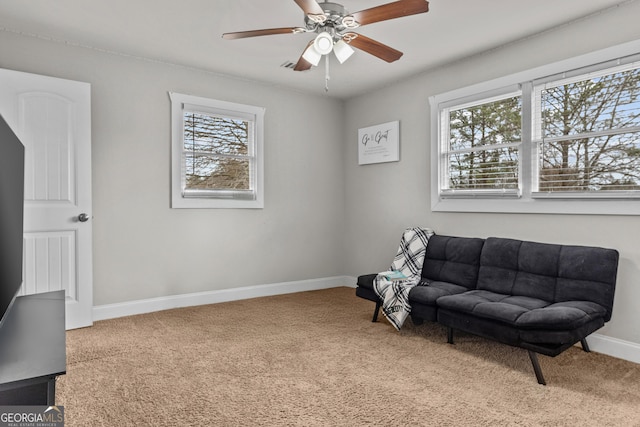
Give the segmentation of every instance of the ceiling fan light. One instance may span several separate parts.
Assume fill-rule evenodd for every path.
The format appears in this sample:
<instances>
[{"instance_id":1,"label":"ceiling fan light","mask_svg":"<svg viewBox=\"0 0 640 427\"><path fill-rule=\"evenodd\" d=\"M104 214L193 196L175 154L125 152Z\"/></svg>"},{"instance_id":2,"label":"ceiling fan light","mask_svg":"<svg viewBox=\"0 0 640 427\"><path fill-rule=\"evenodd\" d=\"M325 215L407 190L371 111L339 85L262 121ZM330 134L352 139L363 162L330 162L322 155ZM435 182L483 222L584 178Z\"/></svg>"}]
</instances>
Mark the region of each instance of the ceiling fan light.
<instances>
[{"instance_id":1,"label":"ceiling fan light","mask_svg":"<svg viewBox=\"0 0 640 427\"><path fill-rule=\"evenodd\" d=\"M317 66L322 56L321 54L316 51L313 44L310 44L306 50L304 52L302 56L305 60L315 66Z\"/></svg>"},{"instance_id":2,"label":"ceiling fan light","mask_svg":"<svg viewBox=\"0 0 640 427\"><path fill-rule=\"evenodd\" d=\"M322 55L326 55L332 51L334 45L332 36L326 32L321 32L316 38L313 44L314 47L317 52Z\"/></svg>"},{"instance_id":3,"label":"ceiling fan light","mask_svg":"<svg viewBox=\"0 0 640 427\"><path fill-rule=\"evenodd\" d=\"M340 39L334 46L334 52L336 57L341 64L345 62L354 52L354 50L347 43Z\"/></svg>"}]
</instances>

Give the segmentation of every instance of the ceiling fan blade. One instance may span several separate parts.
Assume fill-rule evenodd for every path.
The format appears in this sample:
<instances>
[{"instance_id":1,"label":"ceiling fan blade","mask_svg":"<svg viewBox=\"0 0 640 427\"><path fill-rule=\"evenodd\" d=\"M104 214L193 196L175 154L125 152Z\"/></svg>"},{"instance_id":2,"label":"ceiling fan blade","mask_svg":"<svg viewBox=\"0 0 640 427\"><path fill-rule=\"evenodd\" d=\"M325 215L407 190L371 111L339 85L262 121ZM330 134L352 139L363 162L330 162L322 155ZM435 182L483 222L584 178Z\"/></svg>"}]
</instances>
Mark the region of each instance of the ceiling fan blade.
<instances>
[{"instance_id":1,"label":"ceiling fan blade","mask_svg":"<svg viewBox=\"0 0 640 427\"><path fill-rule=\"evenodd\" d=\"M397 50L372 39L357 33L350 32L343 35L343 40L352 46L377 57L389 63L397 60L404 54Z\"/></svg>"},{"instance_id":2,"label":"ceiling fan blade","mask_svg":"<svg viewBox=\"0 0 640 427\"><path fill-rule=\"evenodd\" d=\"M317 19L324 21L325 16L325 12L316 0L294 0L307 16L310 16L313 20L313 17L317 17Z\"/></svg>"},{"instance_id":3,"label":"ceiling fan blade","mask_svg":"<svg viewBox=\"0 0 640 427\"><path fill-rule=\"evenodd\" d=\"M284 28L279 28L265 29L245 31L226 33L222 35L223 38L228 40L244 38L260 36L272 35L285 34L293 34L302 32L306 32L306 30L302 28L298 27L288 27Z\"/></svg>"},{"instance_id":4,"label":"ceiling fan blade","mask_svg":"<svg viewBox=\"0 0 640 427\"><path fill-rule=\"evenodd\" d=\"M294 0L303 11L307 14L324 14L324 12L316 0Z\"/></svg>"},{"instance_id":5,"label":"ceiling fan blade","mask_svg":"<svg viewBox=\"0 0 640 427\"><path fill-rule=\"evenodd\" d=\"M294 68L294 71L306 71L312 68L312 64L307 61L302 57L301 56L298 62Z\"/></svg>"},{"instance_id":6,"label":"ceiling fan blade","mask_svg":"<svg viewBox=\"0 0 640 427\"><path fill-rule=\"evenodd\" d=\"M294 71L305 71L310 69L313 65L305 59L304 58L303 56L306 51L313 43L313 41L309 42L299 59L294 68Z\"/></svg>"},{"instance_id":7,"label":"ceiling fan blade","mask_svg":"<svg viewBox=\"0 0 640 427\"><path fill-rule=\"evenodd\" d=\"M353 13L351 15L360 25L360 26L391 19L422 13L428 12L428 1L424 0L401 0Z\"/></svg>"}]
</instances>

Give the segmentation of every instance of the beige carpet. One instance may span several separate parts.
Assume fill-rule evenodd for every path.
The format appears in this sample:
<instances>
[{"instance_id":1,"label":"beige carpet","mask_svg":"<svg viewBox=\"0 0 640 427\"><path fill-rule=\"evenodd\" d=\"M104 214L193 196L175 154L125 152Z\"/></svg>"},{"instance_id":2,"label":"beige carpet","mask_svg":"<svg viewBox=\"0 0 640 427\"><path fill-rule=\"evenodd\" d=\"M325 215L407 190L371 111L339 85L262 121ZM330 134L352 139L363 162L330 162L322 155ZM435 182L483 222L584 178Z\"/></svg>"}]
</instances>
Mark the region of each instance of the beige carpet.
<instances>
[{"instance_id":1,"label":"beige carpet","mask_svg":"<svg viewBox=\"0 0 640 427\"><path fill-rule=\"evenodd\" d=\"M58 403L65 406L66 426L385 426L396 425L421 426L577 426L640 426L640 365L595 353L586 353L575 347L555 358L539 356L548 386L538 386L526 352L469 335L458 334L456 345L447 345L445 329L433 323L416 327L408 320L402 332L396 332L383 317L376 323L369 321L375 304L356 297L352 287L318 291L180 309L97 322L93 327L67 332L67 374L58 380Z\"/></svg>"}]
</instances>

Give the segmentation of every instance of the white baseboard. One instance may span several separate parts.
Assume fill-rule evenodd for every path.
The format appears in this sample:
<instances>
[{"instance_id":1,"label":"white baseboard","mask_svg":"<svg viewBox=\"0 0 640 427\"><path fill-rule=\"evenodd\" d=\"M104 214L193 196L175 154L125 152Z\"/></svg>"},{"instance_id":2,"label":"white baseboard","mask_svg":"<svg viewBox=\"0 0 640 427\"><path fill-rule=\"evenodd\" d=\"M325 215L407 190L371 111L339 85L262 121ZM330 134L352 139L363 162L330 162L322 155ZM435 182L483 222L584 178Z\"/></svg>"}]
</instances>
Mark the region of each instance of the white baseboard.
<instances>
[{"instance_id":1,"label":"white baseboard","mask_svg":"<svg viewBox=\"0 0 640 427\"><path fill-rule=\"evenodd\" d=\"M355 287L356 278L351 276L336 276L331 277L298 281L269 284L185 294L162 297L96 306L93 309L93 320L97 321L176 308L211 304L253 298L324 289L344 286ZM640 344L614 338L599 334L591 334L587 340L592 351L640 364Z\"/></svg>"},{"instance_id":2,"label":"white baseboard","mask_svg":"<svg viewBox=\"0 0 640 427\"><path fill-rule=\"evenodd\" d=\"M354 287L356 282L355 278L348 276L331 277L298 281L269 284L219 290L177 295L140 300L130 301L119 303L94 306L92 312L94 321L103 320L164 310L183 307L211 304L245 299L268 296L346 286Z\"/></svg>"},{"instance_id":3,"label":"white baseboard","mask_svg":"<svg viewBox=\"0 0 640 427\"><path fill-rule=\"evenodd\" d=\"M640 344L635 343L594 333L586 338L590 349L595 352L602 353L614 357L622 359L636 363L640 363Z\"/></svg>"}]
</instances>

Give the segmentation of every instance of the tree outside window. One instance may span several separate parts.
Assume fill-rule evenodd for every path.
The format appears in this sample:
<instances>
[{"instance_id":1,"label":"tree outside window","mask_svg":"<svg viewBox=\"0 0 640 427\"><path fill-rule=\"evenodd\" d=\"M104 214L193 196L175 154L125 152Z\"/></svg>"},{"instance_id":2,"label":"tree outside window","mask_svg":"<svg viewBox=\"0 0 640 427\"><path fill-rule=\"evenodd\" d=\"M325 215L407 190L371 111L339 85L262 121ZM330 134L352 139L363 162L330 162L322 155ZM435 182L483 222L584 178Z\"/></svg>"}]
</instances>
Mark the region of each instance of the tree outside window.
<instances>
[{"instance_id":1,"label":"tree outside window","mask_svg":"<svg viewBox=\"0 0 640 427\"><path fill-rule=\"evenodd\" d=\"M537 130L542 139L539 145L539 191L557 192L570 191L585 192L627 190L640 191L640 69L636 68L568 83L550 85L538 89L541 115L540 126Z\"/></svg>"},{"instance_id":2,"label":"tree outside window","mask_svg":"<svg viewBox=\"0 0 640 427\"><path fill-rule=\"evenodd\" d=\"M173 208L262 208L264 204L263 183L263 165L264 161L263 142L264 108L175 93L170 93L172 109L172 179L171 199Z\"/></svg>"},{"instance_id":3,"label":"tree outside window","mask_svg":"<svg viewBox=\"0 0 640 427\"><path fill-rule=\"evenodd\" d=\"M186 111L184 115L185 184L185 190L244 190L249 191L251 187L251 158L249 154L249 149L251 133L251 125L250 121L215 116L201 113Z\"/></svg>"},{"instance_id":4,"label":"tree outside window","mask_svg":"<svg viewBox=\"0 0 640 427\"><path fill-rule=\"evenodd\" d=\"M640 192L640 64L634 64L576 76L569 79L553 80L531 87L531 93L525 95L532 101L531 116L523 117L523 94L489 98L442 109L442 126L446 129L442 165L446 173L441 183L440 194L464 195L496 194L496 190L503 191L518 189L513 195L523 193L522 182L531 182L529 190L534 196L546 193L592 196L606 192L610 197L614 191L628 196L632 192ZM532 178L522 180L522 149L530 151ZM526 122L532 130L531 147L522 137Z\"/></svg>"},{"instance_id":5,"label":"tree outside window","mask_svg":"<svg viewBox=\"0 0 640 427\"><path fill-rule=\"evenodd\" d=\"M448 188L462 190L518 189L518 147L521 141L521 96L515 96L494 101L452 110L449 115L449 177Z\"/></svg>"}]
</instances>

